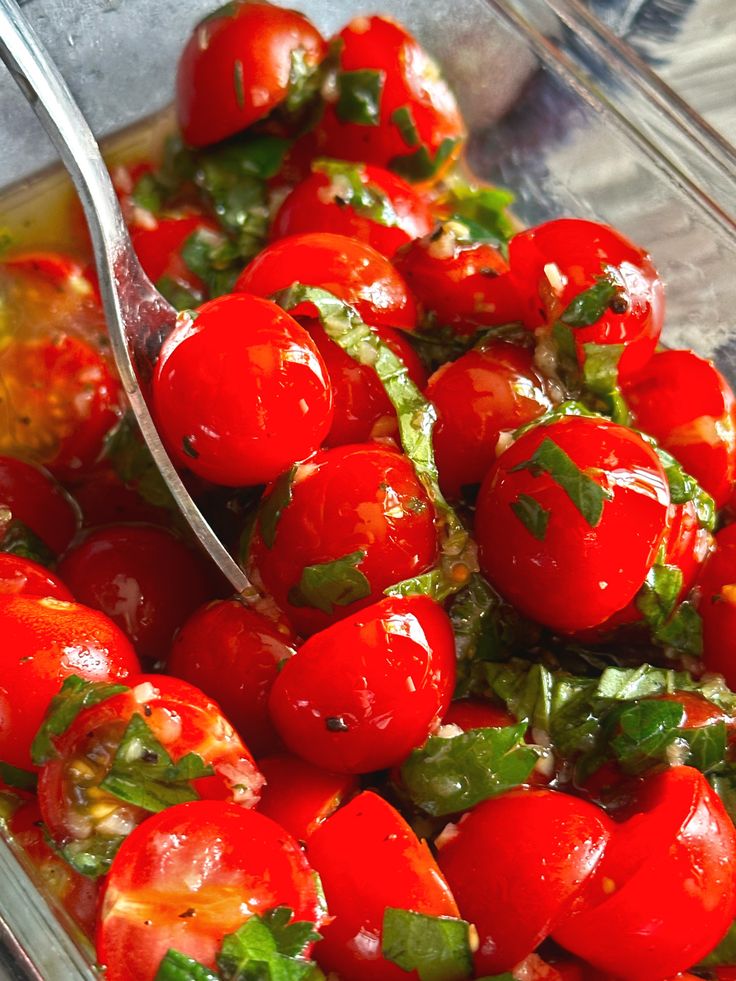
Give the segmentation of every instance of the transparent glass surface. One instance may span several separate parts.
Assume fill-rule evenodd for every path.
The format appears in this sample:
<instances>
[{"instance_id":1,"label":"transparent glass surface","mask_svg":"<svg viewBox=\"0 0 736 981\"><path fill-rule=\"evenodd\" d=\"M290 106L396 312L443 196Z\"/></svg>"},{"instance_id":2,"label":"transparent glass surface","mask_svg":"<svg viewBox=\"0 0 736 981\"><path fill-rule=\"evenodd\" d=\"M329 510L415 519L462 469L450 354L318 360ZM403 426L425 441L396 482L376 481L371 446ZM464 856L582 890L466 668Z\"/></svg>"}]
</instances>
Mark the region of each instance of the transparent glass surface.
<instances>
[{"instance_id":1,"label":"transparent glass surface","mask_svg":"<svg viewBox=\"0 0 736 981\"><path fill-rule=\"evenodd\" d=\"M669 288L666 342L716 357L731 381L736 383L736 187L733 151L684 105L668 101L655 83L618 49L612 37L586 18L584 7L572 0L382 0L375 5L344 0L293 0L328 34L355 14L379 8L405 21L438 59L457 92L471 131L469 160L478 176L511 187L517 194L516 212L527 224L562 215L593 217L613 224L650 250ZM215 4L211 0L31 0L24 7L62 70L96 132L104 137L162 110L171 100L177 55L194 22ZM5 841L0 838L0 934L17 977L72 980L91 977L92 961L66 932L62 914L47 907ZM26 200L39 193L31 174L52 162L54 157L38 124L8 78L0 70L0 115L4 154L0 155L0 189L24 180ZM13 219L0 201L0 225Z\"/></svg>"}]
</instances>

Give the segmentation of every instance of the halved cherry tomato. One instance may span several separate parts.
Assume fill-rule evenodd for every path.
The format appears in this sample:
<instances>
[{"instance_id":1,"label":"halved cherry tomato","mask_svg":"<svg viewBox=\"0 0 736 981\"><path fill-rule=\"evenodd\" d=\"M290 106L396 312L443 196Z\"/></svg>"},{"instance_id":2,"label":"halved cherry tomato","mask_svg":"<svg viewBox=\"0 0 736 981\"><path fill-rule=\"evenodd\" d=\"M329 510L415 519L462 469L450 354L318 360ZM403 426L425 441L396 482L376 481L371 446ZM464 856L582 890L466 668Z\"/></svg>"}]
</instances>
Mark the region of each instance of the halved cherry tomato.
<instances>
[{"instance_id":1,"label":"halved cherry tomato","mask_svg":"<svg viewBox=\"0 0 736 981\"><path fill-rule=\"evenodd\" d=\"M66 677L75 674L92 681L106 681L128 677L141 669L132 647L122 631L103 614L78 604L49 598L5 595L0 597L0 636L4 640L0 646L0 760L13 766L31 770L30 748L48 705Z\"/></svg>"},{"instance_id":2,"label":"halved cherry tomato","mask_svg":"<svg viewBox=\"0 0 736 981\"><path fill-rule=\"evenodd\" d=\"M13 457L0 456L0 508L10 512L10 518L22 522L54 552L58 554L64 551L78 530L80 521L79 510L72 499L51 476L47 471Z\"/></svg>"},{"instance_id":3,"label":"halved cherry tomato","mask_svg":"<svg viewBox=\"0 0 736 981\"><path fill-rule=\"evenodd\" d=\"M33 561L17 555L0 552L0 595L26 595L51 598L64 601L74 601L72 594L57 576L44 567Z\"/></svg>"},{"instance_id":4,"label":"halved cherry tomato","mask_svg":"<svg viewBox=\"0 0 736 981\"><path fill-rule=\"evenodd\" d=\"M222 937L235 931L251 916L282 905L291 908L297 921L312 921L318 929L324 917L314 875L295 840L281 827L263 815L224 801L199 801L173 806L143 822L123 843L113 863L101 896L97 935L97 953L110 981L153 981L162 958L171 947L213 968Z\"/></svg>"},{"instance_id":5,"label":"halved cherry tomato","mask_svg":"<svg viewBox=\"0 0 736 981\"><path fill-rule=\"evenodd\" d=\"M174 458L199 476L226 486L253 485L273 479L287 467L311 455L329 430L332 419L332 393L325 365L309 335L297 322L273 303L244 293L222 297L204 304L194 315L182 313L159 358L153 380L153 401L158 424Z\"/></svg>"},{"instance_id":6,"label":"halved cherry tomato","mask_svg":"<svg viewBox=\"0 0 736 981\"><path fill-rule=\"evenodd\" d=\"M186 263L182 255L182 249L194 234L205 235L212 240L223 239L216 223L206 216L197 214L183 214L178 216L163 217L155 220L151 227L138 227L131 232L132 243L144 271L151 281L166 293L177 287L192 294L193 304L203 302L207 297L206 287L202 280Z\"/></svg>"},{"instance_id":7,"label":"halved cherry tomato","mask_svg":"<svg viewBox=\"0 0 736 981\"><path fill-rule=\"evenodd\" d=\"M402 981L419 978L417 973L405 971L383 958L381 951L382 926L385 908L405 909L431 916L458 917L454 899L425 842L418 839L406 822L392 806L372 792L365 791L339 810L314 832L307 843L308 859L320 876L332 920L322 928L323 939L315 948L315 957L323 968L351 981Z\"/></svg>"},{"instance_id":8,"label":"halved cherry tomato","mask_svg":"<svg viewBox=\"0 0 736 981\"><path fill-rule=\"evenodd\" d=\"M385 599L312 636L283 667L273 687L269 702L275 725L290 750L318 766L343 773L365 773L399 764L413 748L421 745L446 712L455 683L454 643L449 618L440 606L425 596Z\"/></svg>"},{"instance_id":9,"label":"halved cherry tomato","mask_svg":"<svg viewBox=\"0 0 736 981\"><path fill-rule=\"evenodd\" d=\"M715 548L706 562L697 584L697 592L699 596L698 610L702 619L703 631L703 658L708 670L722 674L729 686L736 686L736 525L732 524L720 531L715 537Z\"/></svg>"}]
</instances>

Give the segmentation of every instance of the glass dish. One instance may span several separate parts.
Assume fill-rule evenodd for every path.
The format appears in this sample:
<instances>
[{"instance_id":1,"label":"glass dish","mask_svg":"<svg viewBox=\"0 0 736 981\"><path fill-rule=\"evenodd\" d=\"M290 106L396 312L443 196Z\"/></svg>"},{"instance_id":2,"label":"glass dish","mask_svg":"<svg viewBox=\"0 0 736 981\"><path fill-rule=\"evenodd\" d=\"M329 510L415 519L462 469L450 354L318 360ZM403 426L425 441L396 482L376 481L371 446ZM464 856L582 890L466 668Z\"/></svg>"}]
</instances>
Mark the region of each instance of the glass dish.
<instances>
[{"instance_id":1,"label":"glass dish","mask_svg":"<svg viewBox=\"0 0 736 981\"><path fill-rule=\"evenodd\" d=\"M354 15L378 8L406 22L439 61L458 95L471 132L469 161L479 177L511 187L517 194L515 211L525 224L569 214L610 222L650 250L668 286L667 341L716 358L732 382L736 382L736 347L733 312L736 308L736 186L733 152L687 106L667 101L652 80L574 0L384 0L374 5L364 0L299 0L298 5L328 34ZM214 6L213 0L98 0L29 0L25 7L99 135L107 136L162 110L170 100L177 55L193 23ZM29 867L14 853L12 843L0 840L0 977L72 981L95 978L91 950L69 927L63 912L48 905L34 884ZM13 225L17 216L25 216L24 241L53 245L37 217L39 193L59 184L63 178L36 180L29 172L50 163L54 157L31 113L5 74L0 75L0 117L3 121L4 151L0 161L0 187L12 188L0 203L0 225ZM156 140L137 127L121 143L128 156ZM171 116L162 116L152 132L159 133Z\"/></svg>"}]
</instances>

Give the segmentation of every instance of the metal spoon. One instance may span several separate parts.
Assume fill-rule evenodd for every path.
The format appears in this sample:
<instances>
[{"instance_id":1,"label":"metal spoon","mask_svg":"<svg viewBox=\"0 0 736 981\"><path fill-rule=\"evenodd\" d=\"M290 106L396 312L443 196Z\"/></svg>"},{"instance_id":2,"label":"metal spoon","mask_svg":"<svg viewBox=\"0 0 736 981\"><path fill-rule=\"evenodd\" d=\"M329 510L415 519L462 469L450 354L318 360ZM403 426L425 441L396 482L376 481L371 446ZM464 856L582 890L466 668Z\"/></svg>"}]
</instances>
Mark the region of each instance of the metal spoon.
<instances>
[{"instance_id":1,"label":"metal spoon","mask_svg":"<svg viewBox=\"0 0 736 981\"><path fill-rule=\"evenodd\" d=\"M141 387L148 384L160 347L175 325L176 310L159 294L144 273L133 250L113 186L95 138L62 77L15 0L0 0L0 58L4 61L55 146L79 194L90 231L103 306L116 365L131 406L148 447L180 511L201 544L237 592L247 595L255 593L246 576L209 526L181 480L160 439Z\"/></svg>"}]
</instances>

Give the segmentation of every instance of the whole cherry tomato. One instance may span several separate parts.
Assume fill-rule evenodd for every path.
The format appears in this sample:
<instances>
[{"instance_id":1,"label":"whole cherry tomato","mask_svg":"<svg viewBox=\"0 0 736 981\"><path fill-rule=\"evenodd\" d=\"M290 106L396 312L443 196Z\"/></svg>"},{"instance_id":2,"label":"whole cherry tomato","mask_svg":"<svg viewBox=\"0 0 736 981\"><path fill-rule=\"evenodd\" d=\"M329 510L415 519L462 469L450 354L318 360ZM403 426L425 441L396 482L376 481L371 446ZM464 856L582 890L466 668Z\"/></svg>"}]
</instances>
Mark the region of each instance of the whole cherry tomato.
<instances>
[{"instance_id":1,"label":"whole cherry tomato","mask_svg":"<svg viewBox=\"0 0 736 981\"><path fill-rule=\"evenodd\" d=\"M78 604L47 598L5 595L0 597L0 636L4 640L0 646L0 760L13 766L29 769L31 765L29 749L48 705L66 677L74 674L91 681L107 681L125 678L140 671L137 658L127 638L105 615Z\"/></svg>"},{"instance_id":2,"label":"whole cherry tomato","mask_svg":"<svg viewBox=\"0 0 736 981\"><path fill-rule=\"evenodd\" d=\"M270 695L271 714L280 734L291 751L317 765L340 773L365 773L399 764L412 749L422 744L448 708L455 681L454 643L449 619L441 607L428 597L387 598L312 636L282 668Z\"/></svg>"},{"instance_id":3,"label":"whole cherry tomato","mask_svg":"<svg viewBox=\"0 0 736 981\"><path fill-rule=\"evenodd\" d=\"M0 552L0 595L26 595L51 598L64 601L72 601L74 597L60 579L46 568L31 560L14 554Z\"/></svg>"},{"instance_id":4,"label":"whole cherry tomato","mask_svg":"<svg viewBox=\"0 0 736 981\"><path fill-rule=\"evenodd\" d=\"M134 486L127 486L110 466L102 463L73 485L74 499L82 511L82 524L84 528L93 528L103 525L136 522L163 525L171 524L172 512L147 501L138 492Z\"/></svg>"},{"instance_id":5,"label":"whole cherry tomato","mask_svg":"<svg viewBox=\"0 0 736 981\"><path fill-rule=\"evenodd\" d=\"M324 363L308 333L275 304L253 296L239 293L210 301L193 313L181 314L158 359L153 380L153 399L158 425L174 459L205 479L229 486L252 485L272 480L293 463L310 457L328 431L332 420L332 392Z\"/></svg>"},{"instance_id":6,"label":"whole cherry tomato","mask_svg":"<svg viewBox=\"0 0 736 981\"><path fill-rule=\"evenodd\" d=\"M207 297L207 290L203 281L187 264L181 251L193 235L205 236L212 241L225 241L214 221L201 214L183 214L179 216L156 218L150 227L136 227L131 234L131 241L145 273L158 288L169 295L178 288L192 295L192 305L203 302Z\"/></svg>"},{"instance_id":7,"label":"whole cherry tomato","mask_svg":"<svg viewBox=\"0 0 736 981\"><path fill-rule=\"evenodd\" d=\"M295 187L282 204L274 219L271 231L272 238L311 232L337 233L366 243L390 259L401 246L429 233L433 225L433 217L427 200L402 178L383 168L365 164L353 164L334 161L317 161L312 164L312 174Z\"/></svg>"},{"instance_id":8,"label":"whole cherry tomato","mask_svg":"<svg viewBox=\"0 0 736 981\"><path fill-rule=\"evenodd\" d=\"M176 805L148 819L125 840L115 858L101 895L97 934L97 955L109 981L153 981L163 956L173 948L213 968L222 937L235 931L252 916L282 905L292 909L296 921L310 921L319 929L323 914L315 877L297 843L284 829L265 816L224 801L198 801Z\"/></svg>"},{"instance_id":9,"label":"whole cherry tomato","mask_svg":"<svg viewBox=\"0 0 736 981\"><path fill-rule=\"evenodd\" d=\"M388 586L426 571L436 559L437 545L434 510L409 460L391 447L369 443L344 446L321 452L267 490L250 548L249 567L301 634L310 634L379 599Z\"/></svg>"},{"instance_id":10,"label":"whole cherry tomato","mask_svg":"<svg viewBox=\"0 0 736 981\"><path fill-rule=\"evenodd\" d=\"M404 280L388 260L369 245L346 236L323 232L314 232L279 239L266 247L242 272L235 285L236 290L267 298L296 282L322 288L352 305L367 324L414 330L417 320L416 304ZM312 304L301 304L292 311L293 316L313 315Z\"/></svg>"},{"instance_id":11,"label":"whole cherry tomato","mask_svg":"<svg viewBox=\"0 0 736 981\"><path fill-rule=\"evenodd\" d=\"M300 13L264 2L235 0L210 14L198 24L183 51L179 61L176 88L176 101L179 124L186 143L198 147L215 143L244 129L266 116L283 103L289 108L302 99L298 81L294 82L294 66L299 64L302 74L312 75L327 53L325 41L309 20Z\"/></svg>"},{"instance_id":12,"label":"whole cherry tomato","mask_svg":"<svg viewBox=\"0 0 736 981\"><path fill-rule=\"evenodd\" d=\"M382 957L381 949L383 916L386 908L403 909L432 916L458 917L455 901L425 842L418 839L409 826L393 807L374 793L366 790L326 820L312 835L307 844L307 856L321 878L331 919L321 930L324 939L315 947L315 957L323 968L351 981L402 981L419 978L416 972L408 973Z\"/></svg>"},{"instance_id":13,"label":"whole cherry tomato","mask_svg":"<svg viewBox=\"0 0 736 981\"><path fill-rule=\"evenodd\" d=\"M481 803L463 817L457 826L452 825L438 838L438 863L454 894L462 916L477 926L480 944L474 958L478 975L501 973L511 969L533 951L554 928L597 865L613 831L613 824L601 809L567 795L545 789L518 789Z\"/></svg>"},{"instance_id":14,"label":"whole cherry tomato","mask_svg":"<svg viewBox=\"0 0 736 981\"><path fill-rule=\"evenodd\" d=\"M481 482L495 460L498 443L503 432L512 431L542 415L551 405L546 393L544 381L535 369L531 353L512 344L495 341L468 352L456 361L445 364L433 374L426 389L426 396L437 407L438 419L432 436L442 491L451 498L461 497L463 487Z\"/></svg>"},{"instance_id":15,"label":"whole cherry tomato","mask_svg":"<svg viewBox=\"0 0 736 981\"><path fill-rule=\"evenodd\" d=\"M736 400L729 384L712 363L687 350L659 351L648 363L624 388L624 395L637 427L656 438L662 447L674 456L714 499L718 507L724 506L730 496L736 476Z\"/></svg>"},{"instance_id":16,"label":"whole cherry tomato","mask_svg":"<svg viewBox=\"0 0 736 981\"><path fill-rule=\"evenodd\" d=\"M481 568L491 583L524 614L565 634L598 625L629 602L642 585L665 534L670 498L666 477L655 451L633 431L597 417L567 416L548 424L541 424L526 432L497 460L484 481L477 502L475 529L479 544Z\"/></svg>"},{"instance_id":17,"label":"whole cherry tomato","mask_svg":"<svg viewBox=\"0 0 736 981\"><path fill-rule=\"evenodd\" d=\"M332 157L371 163L391 169L412 182L435 181L444 174L459 154L465 135L465 127L454 98L434 62L405 28L390 18L378 16L359 16L352 21L336 36L341 42L336 102L328 102L316 133L319 152Z\"/></svg>"},{"instance_id":18,"label":"whole cherry tomato","mask_svg":"<svg viewBox=\"0 0 736 981\"><path fill-rule=\"evenodd\" d=\"M720 531L715 537L715 548L706 562L697 584L697 592L699 596L698 610L702 619L703 631L703 659L708 670L722 674L729 686L736 686L736 525L732 524Z\"/></svg>"},{"instance_id":19,"label":"whole cherry tomato","mask_svg":"<svg viewBox=\"0 0 736 981\"><path fill-rule=\"evenodd\" d=\"M271 752L280 745L268 711L268 698L282 662L294 654L291 638L287 631L236 600L224 600L209 604L193 614L176 636L166 668L169 673L196 685L219 703L229 720L255 754Z\"/></svg>"},{"instance_id":20,"label":"whole cherry tomato","mask_svg":"<svg viewBox=\"0 0 736 981\"><path fill-rule=\"evenodd\" d=\"M632 981L671 976L697 962L719 942L732 922L736 905L736 830L718 798L701 773L684 765L645 777L627 819L617 828L593 876L588 881L578 903L552 931L555 940L596 967Z\"/></svg>"},{"instance_id":21,"label":"whole cherry tomato","mask_svg":"<svg viewBox=\"0 0 736 981\"><path fill-rule=\"evenodd\" d=\"M204 558L166 529L150 525L118 524L90 531L64 556L59 566L59 573L79 601L92 608L101 610L126 633L141 659L163 661L167 655L175 632L192 612L214 595L214 579Z\"/></svg>"},{"instance_id":22,"label":"whole cherry tomato","mask_svg":"<svg viewBox=\"0 0 736 981\"><path fill-rule=\"evenodd\" d=\"M0 509L7 509L10 513L8 520L17 520L31 530L54 553L62 553L77 532L80 521L79 510L72 499L48 473L41 468L12 457L0 456ZM0 516L0 524L5 523Z\"/></svg>"}]
</instances>

